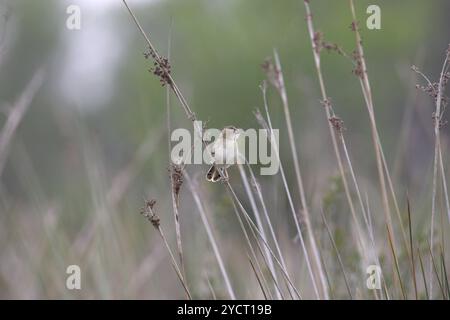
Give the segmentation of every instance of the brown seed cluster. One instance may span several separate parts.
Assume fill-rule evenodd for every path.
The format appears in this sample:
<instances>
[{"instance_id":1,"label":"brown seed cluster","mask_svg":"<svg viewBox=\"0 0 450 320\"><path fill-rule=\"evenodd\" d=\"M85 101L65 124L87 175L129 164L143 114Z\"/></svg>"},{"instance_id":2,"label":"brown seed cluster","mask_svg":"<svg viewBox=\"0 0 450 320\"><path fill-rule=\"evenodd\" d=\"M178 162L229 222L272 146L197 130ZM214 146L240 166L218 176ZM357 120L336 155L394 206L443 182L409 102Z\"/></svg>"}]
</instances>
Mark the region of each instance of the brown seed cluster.
<instances>
[{"instance_id":1,"label":"brown seed cluster","mask_svg":"<svg viewBox=\"0 0 450 320\"><path fill-rule=\"evenodd\" d=\"M417 84L416 88L422 91L432 98L437 105L438 101L442 107L438 115L435 111L432 114L432 118L433 126L437 125L440 129L448 123L448 120L443 119L443 115L448 104L449 99L444 93L446 87L450 80L450 72L447 71L449 66L450 54L450 43L446 51L446 58L444 67L445 73L440 75L439 81L431 82L428 77L423 74L419 69L419 68L413 65L411 69L423 77L427 81L427 85L421 85Z\"/></svg>"},{"instance_id":2,"label":"brown seed cluster","mask_svg":"<svg viewBox=\"0 0 450 320\"><path fill-rule=\"evenodd\" d=\"M314 50L317 52L315 53L320 53L321 49L321 45L323 37L323 33L319 31L316 31L314 34L313 40L314 46Z\"/></svg>"},{"instance_id":3,"label":"brown seed cluster","mask_svg":"<svg viewBox=\"0 0 450 320\"><path fill-rule=\"evenodd\" d=\"M434 99L436 103L439 95L439 84L438 82L434 82L429 84L425 86L420 85L416 85L416 88L421 90ZM448 97L442 94L443 88L447 83L450 76L449 72L443 77L442 86L441 97L441 104L445 107L448 103Z\"/></svg>"},{"instance_id":4,"label":"brown seed cluster","mask_svg":"<svg viewBox=\"0 0 450 320\"><path fill-rule=\"evenodd\" d=\"M169 170L171 178L173 191L177 198L178 198L181 188L182 185L184 181L184 178L182 170L183 170L182 166L177 164L172 163L169 168Z\"/></svg>"},{"instance_id":5,"label":"brown seed cluster","mask_svg":"<svg viewBox=\"0 0 450 320\"><path fill-rule=\"evenodd\" d=\"M443 94L442 93L444 90L450 79L450 72L446 72L446 73L442 75L442 86L440 89L439 85L440 81L438 82L432 82L434 83L429 82L426 86L420 85L416 85L416 88L421 90L434 99L436 103L439 95L439 91L441 91L441 102L444 107L447 105L448 101L448 97L447 97ZM419 67L417 67L413 65L412 70L420 74L422 74L418 68Z\"/></svg>"},{"instance_id":6,"label":"brown seed cluster","mask_svg":"<svg viewBox=\"0 0 450 320\"><path fill-rule=\"evenodd\" d=\"M159 78L162 86L169 85L173 84L172 83L170 73L171 75L171 66L169 60L166 58L158 56L151 48L149 48L144 52L144 56L147 60L148 59L152 58L154 60L153 65L153 67L149 69L149 71Z\"/></svg>"},{"instance_id":7,"label":"brown seed cluster","mask_svg":"<svg viewBox=\"0 0 450 320\"><path fill-rule=\"evenodd\" d=\"M354 65L354 69L352 71L353 74L360 78L363 78L364 74L364 70L362 60L362 58L360 54L357 50L354 50L351 55L352 59L355 63Z\"/></svg>"},{"instance_id":8,"label":"brown seed cluster","mask_svg":"<svg viewBox=\"0 0 450 320\"><path fill-rule=\"evenodd\" d=\"M333 116L329 118L329 120L333 127L336 131L337 133L341 134L345 129L344 125L344 121L340 118L336 116Z\"/></svg>"},{"instance_id":9,"label":"brown seed cluster","mask_svg":"<svg viewBox=\"0 0 450 320\"><path fill-rule=\"evenodd\" d=\"M159 228L160 224L160 219L158 215L156 215L153 209L156 203L156 200L152 199L153 200L146 200L145 202L145 206L141 208L140 213L150 221L155 228Z\"/></svg>"},{"instance_id":10,"label":"brown seed cluster","mask_svg":"<svg viewBox=\"0 0 450 320\"><path fill-rule=\"evenodd\" d=\"M261 65L261 67L266 74L268 81L278 90L282 89L282 85L280 77L280 72L273 62L271 58L267 58Z\"/></svg>"}]
</instances>

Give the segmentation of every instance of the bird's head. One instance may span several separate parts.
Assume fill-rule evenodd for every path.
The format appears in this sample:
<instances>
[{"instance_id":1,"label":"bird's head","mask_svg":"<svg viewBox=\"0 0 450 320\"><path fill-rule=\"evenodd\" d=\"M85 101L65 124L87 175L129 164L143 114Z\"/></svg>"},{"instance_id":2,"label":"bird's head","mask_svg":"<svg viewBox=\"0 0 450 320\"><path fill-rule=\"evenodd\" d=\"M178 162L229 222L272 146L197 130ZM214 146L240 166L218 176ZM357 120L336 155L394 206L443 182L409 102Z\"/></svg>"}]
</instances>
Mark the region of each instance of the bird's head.
<instances>
[{"instance_id":1,"label":"bird's head","mask_svg":"<svg viewBox=\"0 0 450 320\"><path fill-rule=\"evenodd\" d=\"M221 134L224 139L237 140L242 131L242 129L239 129L234 126L230 126L232 125L228 126L227 126L223 129Z\"/></svg>"}]
</instances>

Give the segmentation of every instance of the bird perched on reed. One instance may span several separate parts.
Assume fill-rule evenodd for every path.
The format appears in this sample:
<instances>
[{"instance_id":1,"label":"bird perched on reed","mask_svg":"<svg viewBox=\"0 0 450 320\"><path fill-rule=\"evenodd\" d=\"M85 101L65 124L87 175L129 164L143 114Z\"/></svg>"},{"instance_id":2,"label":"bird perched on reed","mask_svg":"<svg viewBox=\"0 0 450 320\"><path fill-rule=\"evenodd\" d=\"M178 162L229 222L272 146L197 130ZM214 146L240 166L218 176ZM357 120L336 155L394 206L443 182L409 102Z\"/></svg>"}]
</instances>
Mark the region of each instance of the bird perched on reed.
<instances>
[{"instance_id":1,"label":"bird perched on reed","mask_svg":"<svg viewBox=\"0 0 450 320\"><path fill-rule=\"evenodd\" d=\"M228 179L228 174L226 170L229 167L233 164L236 164L239 156L237 140L242 131L242 130L237 128L233 126L225 126L221 132L218 138L208 146L213 162L212 166L210 168L207 173L206 178L208 181L215 182L219 181L223 179Z\"/></svg>"}]
</instances>

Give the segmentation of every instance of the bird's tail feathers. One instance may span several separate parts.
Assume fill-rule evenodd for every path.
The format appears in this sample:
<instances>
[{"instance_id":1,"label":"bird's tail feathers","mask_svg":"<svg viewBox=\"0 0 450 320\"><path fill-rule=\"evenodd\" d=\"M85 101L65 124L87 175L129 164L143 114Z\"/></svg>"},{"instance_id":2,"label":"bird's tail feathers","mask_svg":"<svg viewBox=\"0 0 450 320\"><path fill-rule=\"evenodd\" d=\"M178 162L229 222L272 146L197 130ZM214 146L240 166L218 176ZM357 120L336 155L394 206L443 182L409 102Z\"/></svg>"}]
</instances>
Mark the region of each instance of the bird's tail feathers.
<instances>
[{"instance_id":1,"label":"bird's tail feathers","mask_svg":"<svg viewBox=\"0 0 450 320\"><path fill-rule=\"evenodd\" d=\"M220 172L218 168L214 165L212 165L208 171L206 177L207 180L211 182L215 182L219 181L222 177Z\"/></svg>"}]
</instances>

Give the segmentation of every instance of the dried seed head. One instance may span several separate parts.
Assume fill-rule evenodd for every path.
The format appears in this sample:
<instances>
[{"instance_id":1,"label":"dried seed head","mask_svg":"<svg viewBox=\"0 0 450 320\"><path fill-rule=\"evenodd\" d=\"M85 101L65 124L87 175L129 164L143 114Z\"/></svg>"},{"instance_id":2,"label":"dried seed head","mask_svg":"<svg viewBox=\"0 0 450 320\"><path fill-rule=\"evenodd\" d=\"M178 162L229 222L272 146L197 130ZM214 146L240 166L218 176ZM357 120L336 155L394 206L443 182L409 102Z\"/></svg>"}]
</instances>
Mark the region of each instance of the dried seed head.
<instances>
[{"instance_id":1,"label":"dried seed head","mask_svg":"<svg viewBox=\"0 0 450 320\"><path fill-rule=\"evenodd\" d=\"M179 164L172 163L169 168L169 170L171 178L173 192L175 195L178 201L179 194L181 189L181 187L184 181L183 170L182 166Z\"/></svg>"},{"instance_id":2,"label":"dried seed head","mask_svg":"<svg viewBox=\"0 0 450 320\"><path fill-rule=\"evenodd\" d=\"M316 31L314 34L313 39L314 47L314 51L315 49L316 53L320 53L320 52L322 49L323 37L323 33L320 31Z\"/></svg>"},{"instance_id":3,"label":"dried seed head","mask_svg":"<svg viewBox=\"0 0 450 320\"><path fill-rule=\"evenodd\" d=\"M341 134L344 129L345 131L344 122L341 118L340 118L336 116L331 116L329 120L333 127L336 131L337 133Z\"/></svg>"},{"instance_id":4,"label":"dried seed head","mask_svg":"<svg viewBox=\"0 0 450 320\"><path fill-rule=\"evenodd\" d=\"M153 200L146 200L145 202L145 206L141 208L140 213L150 221L155 228L159 228L160 224L160 219L158 215L156 215L153 209L156 203L156 200L152 199Z\"/></svg>"},{"instance_id":5,"label":"dried seed head","mask_svg":"<svg viewBox=\"0 0 450 320\"><path fill-rule=\"evenodd\" d=\"M264 62L261 65L261 67L266 74L268 80L279 92L282 88L281 75L280 71L273 62L271 58L266 58Z\"/></svg>"},{"instance_id":6,"label":"dried seed head","mask_svg":"<svg viewBox=\"0 0 450 320\"><path fill-rule=\"evenodd\" d=\"M145 58L148 59L152 58L154 62L153 63L153 67L151 67L148 71L159 77L162 86L164 86L168 84L171 85L172 83L170 75L171 73L171 66L167 58L158 56L155 51L154 52L151 48L147 48L145 52L143 53Z\"/></svg>"},{"instance_id":7,"label":"dried seed head","mask_svg":"<svg viewBox=\"0 0 450 320\"><path fill-rule=\"evenodd\" d=\"M450 82L450 72L446 71L445 73L440 75L439 81L434 82L430 82L429 78L422 73L414 64L411 68L420 75L427 81L427 85L416 85L416 88L421 90L432 98L437 105L438 101L442 107L441 114L437 117L434 115L432 116L434 125L436 125L437 120L440 128L441 127L446 124L446 121L442 120L442 116L445 111L449 99L444 93L446 85ZM449 63L450 44L446 52L446 57L445 64ZM439 118L439 120L436 119Z\"/></svg>"},{"instance_id":8,"label":"dried seed head","mask_svg":"<svg viewBox=\"0 0 450 320\"><path fill-rule=\"evenodd\" d=\"M354 50L352 53L352 58L355 63L355 66L353 70L352 71L353 74L360 78L363 78L364 74L364 70L361 56L357 50Z\"/></svg>"}]
</instances>

